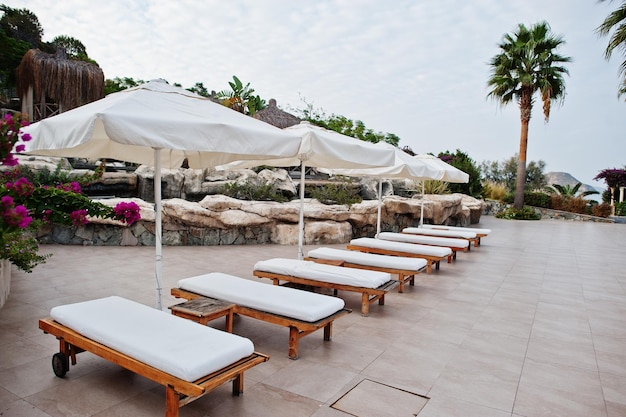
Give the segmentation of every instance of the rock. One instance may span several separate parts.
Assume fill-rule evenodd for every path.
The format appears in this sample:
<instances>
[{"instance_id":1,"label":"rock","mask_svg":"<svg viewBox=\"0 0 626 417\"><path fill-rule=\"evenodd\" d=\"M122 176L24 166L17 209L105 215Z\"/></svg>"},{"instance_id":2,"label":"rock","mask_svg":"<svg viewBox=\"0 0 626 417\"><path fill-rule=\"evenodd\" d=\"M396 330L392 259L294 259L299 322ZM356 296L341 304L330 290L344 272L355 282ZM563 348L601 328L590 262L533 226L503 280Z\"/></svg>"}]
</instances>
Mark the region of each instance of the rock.
<instances>
[{"instance_id":1,"label":"rock","mask_svg":"<svg viewBox=\"0 0 626 417\"><path fill-rule=\"evenodd\" d=\"M232 198L227 196L221 195L210 195L212 196L207 196L202 199L199 204L202 207L208 210L215 211L223 211L233 209L239 209L245 202L245 201Z\"/></svg>"},{"instance_id":2,"label":"rock","mask_svg":"<svg viewBox=\"0 0 626 417\"><path fill-rule=\"evenodd\" d=\"M305 199L304 204L304 217L306 218L320 220L347 221L350 216L350 210L348 206L344 205L325 205L314 199Z\"/></svg>"},{"instance_id":3,"label":"rock","mask_svg":"<svg viewBox=\"0 0 626 417\"><path fill-rule=\"evenodd\" d=\"M183 185L185 177L183 168L177 169L161 169L162 199L175 198L181 198L183 191ZM140 165L135 171L137 178L137 194L140 199L147 201L154 202L154 167L146 165Z\"/></svg>"},{"instance_id":4,"label":"rock","mask_svg":"<svg viewBox=\"0 0 626 417\"><path fill-rule=\"evenodd\" d=\"M50 157L31 155L16 155L15 156L18 161L19 165L27 167L33 170L41 170L46 169L51 172L54 172L59 167L63 170L72 170L72 167L67 158L61 157ZM0 170L4 171L13 169L15 167L0 165Z\"/></svg>"},{"instance_id":5,"label":"rock","mask_svg":"<svg viewBox=\"0 0 626 417\"><path fill-rule=\"evenodd\" d=\"M485 205L484 201L476 199L470 196L462 194L457 194L461 196L462 202L463 207L469 209L469 224L477 224L480 222L480 218L483 212L484 206Z\"/></svg>"},{"instance_id":6,"label":"rock","mask_svg":"<svg viewBox=\"0 0 626 417\"><path fill-rule=\"evenodd\" d=\"M348 220L354 227L359 228L364 227L367 225L376 225L378 220L378 210L379 200L363 200L362 202L351 205ZM386 218L386 210L384 207L381 211L381 220Z\"/></svg>"},{"instance_id":7,"label":"rock","mask_svg":"<svg viewBox=\"0 0 626 417\"><path fill-rule=\"evenodd\" d=\"M432 204L433 211L431 216L424 215L425 218L430 218L432 224L443 224L448 218L457 216L462 210L462 200L459 194L446 194L442 195L434 194L428 194L426 197ZM425 204L425 213L428 206ZM417 199L417 196L413 197ZM421 198L420 194L419 198Z\"/></svg>"},{"instance_id":8,"label":"rock","mask_svg":"<svg viewBox=\"0 0 626 417\"><path fill-rule=\"evenodd\" d=\"M349 222L317 221L312 221L310 222L305 222L303 241L305 245L323 244L346 243L352 239L352 228ZM271 239L272 243L281 244L294 245L298 243L299 233L297 224L292 225L280 224L273 230Z\"/></svg>"},{"instance_id":9,"label":"rock","mask_svg":"<svg viewBox=\"0 0 626 417\"><path fill-rule=\"evenodd\" d=\"M304 236L304 244L311 245L318 244L348 243L352 238L352 226L347 222L321 221L305 223Z\"/></svg>"},{"instance_id":10,"label":"rock","mask_svg":"<svg viewBox=\"0 0 626 417\"><path fill-rule=\"evenodd\" d=\"M242 226L249 227L254 227L272 222L272 220L262 216L242 210L226 210L218 213L217 217L224 226L226 228Z\"/></svg>"},{"instance_id":11,"label":"rock","mask_svg":"<svg viewBox=\"0 0 626 417\"><path fill-rule=\"evenodd\" d=\"M183 193L181 197L187 200L193 201L197 201L202 198L205 194L203 192L202 185L204 181L205 177L205 170L201 169L187 169L183 170L184 180Z\"/></svg>"},{"instance_id":12,"label":"rock","mask_svg":"<svg viewBox=\"0 0 626 417\"><path fill-rule=\"evenodd\" d=\"M272 243L284 245L293 245L298 243L298 224L277 224L272 231L271 239Z\"/></svg>"},{"instance_id":13,"label":"rock","mask_svg":"<svg viewBox=\"0 0 626 417\"><path fill-rule=\"evenodd\" d=\"M293 201L284 203L272 202L248 202L251 204L246 204L245 211L257 214L261 216L273 219L280 222L299 223L300 205L299 200L295 200Z\"/></svg>"},{"instance_id":14,"label":"rock","mask_svg":"<svg viewBox=\"0 0 626 417\"><path fill-rule=\"evenodd\" d=\"M297 192L297 189L296 185L289 175L287 170L281 169L269 170L271 169L265 169L258 173L258 178L262 184L273 184L277 191L280 191L284 195L289 198L296 196Z\"/></svg>"}]
</instances>

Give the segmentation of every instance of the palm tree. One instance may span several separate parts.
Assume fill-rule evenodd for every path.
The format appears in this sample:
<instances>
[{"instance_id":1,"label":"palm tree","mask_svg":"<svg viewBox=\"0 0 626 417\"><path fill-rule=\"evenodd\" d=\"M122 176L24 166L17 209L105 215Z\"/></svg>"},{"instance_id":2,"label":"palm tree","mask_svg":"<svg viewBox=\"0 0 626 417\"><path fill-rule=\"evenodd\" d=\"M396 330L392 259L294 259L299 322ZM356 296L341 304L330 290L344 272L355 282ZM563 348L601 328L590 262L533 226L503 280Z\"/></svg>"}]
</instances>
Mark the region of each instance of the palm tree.
<instances>
[{"instance_id":1,"label":"palm tree","mask_svg":"<svg viewBox=\"0 0 626 417\"><path fill-rule=\"evenodd\" d=\"M624 51L626 50L626 1L622 1L622 3L617 10L613 11L595 31L602 36L607 36L614 29L613 33L605 50L605 57L607 61L611 58L613 51L616 49ZM618 94L620 96L626 94L626 59L621 65L619 71L620 76L622 79ZM607 0L599 0L603 2Z\"/></svg>"},{"instance_id":2,"label":"palm tree","mask_svg":"<svg viewBox=\"0 0 626 417\"><path fill-rule=\"evenodd\" d=\"M551 193L556 193L560 195L565 198L582 198L589 195L599 194L599 192L591 190L579 192L579 190L582 185L583 184L579 182L573 186L569 184L564 185L556 184L546 187L547 191Z\"/></svg>"},{"instance_id":3,"label":"palm tree","mask_svg":"<svg viewBox=\"0 0 626 417\"><path fill-rule=\"evenodd\" d=\"M547 22L540 22L528 28L524 24L519 24L517 30L511 34L505 34L499 47L502 51L492 58L489 64L492 70L492 74L487 84L491 89L487 96L497 101L503 106L515 100L520 107L521 128L514 207L519 210L523 208L526 173L526 164L528 133L528 128L534 101L534 93L539 91L543 105L544 120L548 122L552 101L563 101L565 90L565 84L563 74L569 74L568 70L560 64L572 61L570 57L559 55L555 50L565 42L561 36L555 36L550 33L550 28Z\"/></svg>"}]
</instances>

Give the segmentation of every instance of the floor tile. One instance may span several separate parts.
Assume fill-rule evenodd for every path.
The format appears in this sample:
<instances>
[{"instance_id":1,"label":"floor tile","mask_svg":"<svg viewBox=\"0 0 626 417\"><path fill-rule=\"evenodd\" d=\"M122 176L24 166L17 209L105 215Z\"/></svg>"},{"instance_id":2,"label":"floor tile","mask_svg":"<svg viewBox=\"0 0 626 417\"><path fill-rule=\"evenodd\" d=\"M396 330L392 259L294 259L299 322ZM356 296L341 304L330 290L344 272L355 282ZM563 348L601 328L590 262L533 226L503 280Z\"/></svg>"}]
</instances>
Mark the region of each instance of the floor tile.
<instances>
[{"instance_id":1,"label":"floor tile","mask_svg":"<svg viewBox=\"0 0 626 417\"><path fill-rule=\"evenodd\" d=\"M233 397L228 383L181 409L180 417L345 417L349 415L330 406L365 380L429 398L419 417L621 417L626 415L626 293L626 259L620 246L612 243L623 239L624 225L557 221L506 221L483 215L480 226L493 229L478 249L460 254L457 260L430 274L420 274L406 293L389 292L384 306L372 305L370 317L358 315L360 300L357 294L340 294L356 311L335 321L332 341L324 341L321 332L314 332L300 340L300 359L293 361L287 357L288 329L245 317L235 317L234 332L251 339L257 350L270 355L270 360L246 372L244 395ZM165 388L88 353L81 353L65 378L54 377L49 359L58 349L58 340L39 331L37 323L53 306L115 294L149 305L155 306L154 247L93 247L53 245L42 248L54 254L45 266L36 268L32 274L14 273L8 303L0 311L0 413L3 417L120 416L148 417L163 415ZM224 272L272 285L251 275L256 261L277 257L297 258L296 246L264 245L201 247L163 247L163 305L180 302L168 293L179 279L214 271ZM391 416L405 411L398 401L385 401ZM224 327L220 319L209 325L219 329ZM322 246L309 244L304 251ZM343 249L346 245L323 245Z\"/></svg>"}]
</instances>

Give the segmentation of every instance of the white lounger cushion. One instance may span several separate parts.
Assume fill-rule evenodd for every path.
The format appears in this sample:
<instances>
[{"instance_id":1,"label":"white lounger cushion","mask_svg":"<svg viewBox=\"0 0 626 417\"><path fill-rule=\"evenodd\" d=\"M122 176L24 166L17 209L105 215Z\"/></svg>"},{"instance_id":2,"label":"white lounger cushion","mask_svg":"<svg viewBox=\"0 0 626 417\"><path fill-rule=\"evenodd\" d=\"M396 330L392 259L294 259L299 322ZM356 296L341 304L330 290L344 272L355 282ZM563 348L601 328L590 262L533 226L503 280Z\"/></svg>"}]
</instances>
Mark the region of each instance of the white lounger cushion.
<instances>
[{"instance_id":1,"label":"white lounger cushion","mask_svg":"<svg viewBox=\"0 0 626 417\"><path fill-rule=\"evenodd\" d=\"M391 280L391 274L385 272L373 271L322 264L311 261L298 260L281 258L275 258L268 260L260 261L255 264L254 269L261 271L326 282L331 283L367 288L377 288Z\"/></svg>"},{"instance_id":2,"label":"white lounger cushion","mask_svg":"<svg viewBox=\"0 0 626 417\"><path fill-rule=\"evenodd\" d=\"M308 252L308 257L319 259L332 260L341 260L355 264L382 268L397 269L409 271L418 271L426 266L428 262L424 259L404 257L383 255L346 250L322 247Z\"/></svg>"},{"instance_id":3,"label":"white lounger cushion","mask_svg":"<svg viewBox=\"0 0 626 417\"><path fill-rule=\"evenodd\" d=\"M419 255L423 255L441 257L446 257L452 255L452 250L448 247L443 247L423 245L371 238L358 238L351 240L350 244L356 246L360 246L399 252L404 252Z\"/></svg>"},{"instance_id":4,"label":"white lounger cushion","mask_svg":"<svg viewBox=\"0 0 626 417\"><path fill-rule=\"evenodd\" d=\"M413 227L409 227L402 230L403 233L407 233L414 234L436 236L443 237L447 237L467 239L473 239L477 237L475 232L459 231L443 230L424 228Z\"/></svg>"},{"instance_id":5,"label":"white lounger cushion","mask_svg":"<svg viewBox=\"0 0 626 417\"><path fill-rule=\"evenodd\" d=\"M378 235L378 239L410 243L429 245L433 245L445 247L450 247L465 248L469 247L469 241L460 239L425 236L388 232L383 232Z\"/></svg>"},{"instance_id":6,"label":"white lounger cushion","mask_svg":"<svg viewBox=\"0 0 626 417\"><path fill-rule=\"evenodd\" d=\"M245 307L310 322L315 322L331 315L343 308L345 304L343 300L339 298L310 292L296 289L263 283L222 273L211 273L204 275L183 279L178 282L178 287L204 296L227 301Z\"/></svg>"},{"instance_id":7,"label":"white lounger cushion","mask_svg":"<svg viewBox=\"0 0 626 417\"><path fill-rule=\"evenodd\" d=\"M456 227L452 226L434 225L429 225L425 224L421 226L424 228L433 229L447 230L454 231L465 231L472 232L478 234L482 234L487 235L491 233L491 229L481 228L476 228Z\"/></svg>"},{"instance_id":8,"label":"white lounger cushion","mask_svg":"<svg viewBox=\"0 0 626 417\"><path fill-rule=\"evenodd\" d=\"M170 314L117 296L98 299L54 307L51 311L51 316L54 320L88 338L107 346L112 349L181 379L192 382L221 369L253 353L254 349L253 343L248 339L198 324L192 321L179 318Z\"/></svg>"}]
</instances>

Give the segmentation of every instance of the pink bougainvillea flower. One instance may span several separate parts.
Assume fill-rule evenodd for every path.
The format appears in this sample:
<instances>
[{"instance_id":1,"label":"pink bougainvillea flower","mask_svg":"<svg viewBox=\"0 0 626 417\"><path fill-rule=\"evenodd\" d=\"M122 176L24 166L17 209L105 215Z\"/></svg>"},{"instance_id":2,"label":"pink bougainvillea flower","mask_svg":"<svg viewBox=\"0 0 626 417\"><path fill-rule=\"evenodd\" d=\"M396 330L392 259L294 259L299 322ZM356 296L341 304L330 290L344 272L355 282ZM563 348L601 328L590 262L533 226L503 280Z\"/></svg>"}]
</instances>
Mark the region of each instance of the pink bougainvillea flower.
<instances>
[{"instance_id":1,"label":"pink bougainvillea flower","mask_svg":"<svg viewBox=\"0 0 626 417\"><path fill-rule=\"evenodd\" d=\"M83 224L83 225L88 223L87 216L87 211L85 210L77 210L70 213L70 217L73 221L73 225L77 226Z\"/></svg>"},{"instance_id":2,"label":"pink bougainvillea flower","mask_svg":"<svg viewBox=\"0 0 626 417\"><path fill-rule=\"evenodd\" d=\"M123 221L129 225L133 224L141 219L139 206L133 202L120 202L114 207L114 211L118 218Z\"/></svg>"},{"instance_id":3,"label":"pink bougainvillea flower","mask_svg":"<svg viewBox=\"0 0 626 417\"><path fill-rule=\"evenodd\" d=\"M11 183L6 183L6 188L15 192L20 196L25 197L29 196L35 191L35 187L29 180L24 177L22 177Z\"/></svg>"}]
</instances>

